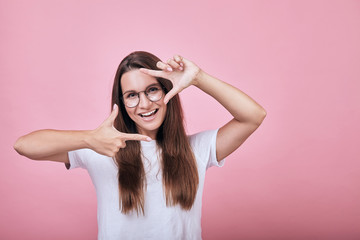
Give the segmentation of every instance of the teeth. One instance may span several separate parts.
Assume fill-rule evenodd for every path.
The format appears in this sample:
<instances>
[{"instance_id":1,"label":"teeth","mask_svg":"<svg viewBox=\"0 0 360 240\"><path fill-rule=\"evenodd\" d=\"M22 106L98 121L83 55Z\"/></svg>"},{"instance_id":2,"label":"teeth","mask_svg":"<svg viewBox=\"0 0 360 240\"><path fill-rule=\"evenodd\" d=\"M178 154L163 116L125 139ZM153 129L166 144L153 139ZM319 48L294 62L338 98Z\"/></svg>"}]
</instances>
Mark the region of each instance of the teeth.
<instances>
[{"instance_id":1,"label":"teeth","mask_svg":"<svg viewBox=\"0 0 360 240\"><path fill-rule=\"evenodd\" d=\"M143 114L140 115L147 117L145 116L149 116L154 113L155 113L156 110L153 110L153 111Z\"/></svg>"}]
</instances>

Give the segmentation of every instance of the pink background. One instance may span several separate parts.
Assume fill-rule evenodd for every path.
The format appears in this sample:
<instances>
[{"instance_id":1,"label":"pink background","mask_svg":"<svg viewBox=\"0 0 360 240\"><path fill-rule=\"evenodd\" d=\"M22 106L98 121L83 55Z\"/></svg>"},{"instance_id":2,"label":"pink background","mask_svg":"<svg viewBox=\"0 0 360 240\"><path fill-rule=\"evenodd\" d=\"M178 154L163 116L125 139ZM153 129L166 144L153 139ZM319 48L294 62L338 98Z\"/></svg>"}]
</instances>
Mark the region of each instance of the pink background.
<instances>
[{"instance_id":1,"label":"pink background","mask_svg":"<svg viewBox=\"0 0 360 240\"><path fill-rule=\"evenodd\" d=\"M1 193L0 216L0 239L96 239L97 232L95 191L86 171L79 169L67 171L63 164L45 161L37 162L18 155L12 147L17 137L34 130L46 128L63 129L94 129L109 115L111 87L116 68L122 58L134 50L147 50L166 60L174 54L180 54L193 61L209 73L243 90L265 108L268 114L262 126L234 153L228 157L224 169L213 168L208 171L203 201L203 239L244 239L248 240L287 239L360 239L360 157L359 136L360 107L360 1L189 1L96 1L0 0L1 49L0 68L1 94L1 150L0 189ZM215 101L192 86L181 94L186 114L188 133L221 127L231 116Z\"/></svg>"}]
</instances>

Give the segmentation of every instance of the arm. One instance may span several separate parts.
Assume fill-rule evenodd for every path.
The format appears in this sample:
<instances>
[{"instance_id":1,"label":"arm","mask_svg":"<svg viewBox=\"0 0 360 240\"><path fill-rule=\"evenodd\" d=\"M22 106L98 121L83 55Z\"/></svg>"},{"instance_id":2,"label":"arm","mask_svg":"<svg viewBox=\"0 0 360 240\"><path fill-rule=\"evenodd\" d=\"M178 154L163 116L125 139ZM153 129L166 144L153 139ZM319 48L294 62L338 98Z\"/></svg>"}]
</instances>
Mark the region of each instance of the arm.
<instances>
[{"instance_id":1,"label":"arm","mask_svg":"<svg viewBox=\"0 0 360 240\"><path fill-rule=\"evenodd\" d=\"M266 111L252 99L244 93L238 89L218 79L213 77L201 70L200 70L193 84L200 89L214 98L231 113L234 118L229 122L220 128L218 132L216 147L217 151L217 159L220 160L224 158L233 152L259 127L266 115Z\"/></svg>"},{"instance_id":2,"label":"arm","mask_svg":"<svg viewBox=\"0 0 360 240\"><path fill-rule=\"evenodd\" d=\"M222 81L211 76L203 71L196 65L192 62L176 54L173 59L169 59L167 63L162 62L158 62L157 66L162 71L143 69L139 69L145 73L157 77L169 79L173 84L172 90L168 92L163 101L167 103L173 96L189 86L194 85L217 100L221 104L232 114L234 118L224 126L219 129L216 146L217 152L217 159L220 160L226 157L234 151L259 127L266 115L266 111L252 99L240 90Z\"/></svg>"},{"instance_id":3,"label":"arm","mask_svg":"<svg viewBox=\"0 0 360 240\"><path fill-rule=\"evenodd\" d=\"M14 149L20 154L34 160L46 160L69 163L68 155L67 152L70 151L83 148L89 148L101 154L113 157L120 149L126 147L126 140L148 141L151 140L149 137L138 134L128 134L119 132L113 127L113 123L118 113L118 107L115 105L114 109L109 117L95 130L74 131L54 130L47 129L35 131L19 138L14 145Z\"/></svg>"},{"instance_id":4,"label":"arm","mask_svg":"<svg viewBox=\"0 0 360 240\"><path fill-rule=\"evenodd\" d=\"M67 163L69 163L67 152L73 150L87 147L86 140L88 135L88 131L63 131L57 130L46 129L42 130L35 131L19 138L14 145L14 149L20 154L34 160L49 160Z\"/></svg>"}]
</instances>

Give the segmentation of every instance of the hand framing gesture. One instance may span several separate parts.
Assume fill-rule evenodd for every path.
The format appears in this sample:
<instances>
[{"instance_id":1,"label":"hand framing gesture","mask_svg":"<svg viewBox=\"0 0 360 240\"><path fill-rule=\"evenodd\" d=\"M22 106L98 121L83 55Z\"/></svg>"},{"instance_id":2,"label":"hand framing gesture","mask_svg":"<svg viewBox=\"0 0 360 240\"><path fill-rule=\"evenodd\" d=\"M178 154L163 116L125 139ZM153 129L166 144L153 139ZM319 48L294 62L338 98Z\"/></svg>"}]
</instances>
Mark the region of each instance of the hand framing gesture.
<instances>
[{"instance_id":1,"label":"hand framing gesture","mask_svg":"<svg viewBox=\"0 0 360 240\"><path fill-rule=\"evenodd\" d=\"M116 118L119 110L117 105L114 105L114 109L108 118L96 129L91 132L92 137L88 141L91 149L101 154L112 157L116 155L120 148L126 148L126 141L132 140L135 141L151 141L151 138L147 136L139 134L132 134L119 132L113 125Z\"/></svg>"},{"instance_id":2,"label":"hand framing gesture","mask_svg":"<svg viewBox=\"0 0 360 240\"><path fill-rule=\"evenodd\" d=\"M167 79L171 81L174 87L168 92L164 98L164 103L167 104L170 99L178 93L184 89L195 83L198 75L201 70L197 65L190 61L178 55L174 55L174 57L170 59L165 63L161 61L157 62L157 67L162 70L153 70L142 68L141 67L140 71L151 76L155 77L159 77Z\"/></svg>"}]
</instances>

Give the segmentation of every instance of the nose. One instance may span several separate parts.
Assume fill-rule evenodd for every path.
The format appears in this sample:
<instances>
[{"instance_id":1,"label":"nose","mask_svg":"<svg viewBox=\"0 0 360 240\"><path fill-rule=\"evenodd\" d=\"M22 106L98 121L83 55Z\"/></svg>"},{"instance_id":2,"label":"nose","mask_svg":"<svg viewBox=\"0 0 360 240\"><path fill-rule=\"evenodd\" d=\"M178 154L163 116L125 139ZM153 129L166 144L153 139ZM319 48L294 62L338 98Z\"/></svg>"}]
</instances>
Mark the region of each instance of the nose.
<instances>
[{"instance_id":1,"label":"nose","mask_svg":"<svg viewBox=\"0 0 360 240\"><path fill-rule=\"evenodd\" d=\"M146 109L149 108L152 103L146 96L144 92L140 92L139 95L139 105L137 105L141 108L142 108Z\"/></svg>"}]
</instances>

